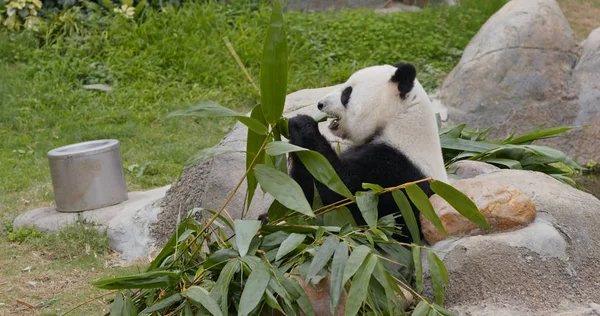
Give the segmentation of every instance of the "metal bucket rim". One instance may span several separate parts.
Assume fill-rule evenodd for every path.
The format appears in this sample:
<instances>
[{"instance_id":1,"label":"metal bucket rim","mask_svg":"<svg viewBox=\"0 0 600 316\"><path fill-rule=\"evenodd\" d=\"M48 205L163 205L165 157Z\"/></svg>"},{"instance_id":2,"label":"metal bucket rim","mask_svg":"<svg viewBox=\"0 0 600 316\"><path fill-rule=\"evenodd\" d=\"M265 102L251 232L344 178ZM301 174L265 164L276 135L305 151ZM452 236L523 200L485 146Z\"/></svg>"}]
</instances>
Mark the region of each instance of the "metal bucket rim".
<instances>
[{"instance_id":1,"label":"metal bucket rim","mask_svg":"<svg viewBox=\"0 0 600 316\"><path fill-rule=\"evenodd\" d=\"M114 139L103 139L99 140L95 140L77 143L64 146L54 149L48 152L48 159L53 160L62 159L66 159L90 156L119 149L119 141Z\"/></svg>"}]
</instances>

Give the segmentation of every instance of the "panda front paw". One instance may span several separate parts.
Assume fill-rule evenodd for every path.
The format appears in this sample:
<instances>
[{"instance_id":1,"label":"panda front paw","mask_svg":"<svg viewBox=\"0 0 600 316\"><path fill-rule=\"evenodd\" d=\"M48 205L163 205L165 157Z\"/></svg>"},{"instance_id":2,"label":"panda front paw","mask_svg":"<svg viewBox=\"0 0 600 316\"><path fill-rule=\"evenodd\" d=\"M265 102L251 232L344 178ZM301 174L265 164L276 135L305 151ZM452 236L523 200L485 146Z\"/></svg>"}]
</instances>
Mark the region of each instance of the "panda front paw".
<instances>
[{"instance_id":1,"label":"panda front paw","mask_svg":"<svg viewBox=\"0 0 600 316\"><path fill-rule=\"evenodd\" d=\"M318 127L318 123L311 117L307 115L297 115L289 120L288 129L289 127L290 143L295 145L310 149L315 143L315 139L321 136Z\"/></svg>"}]
</instances>

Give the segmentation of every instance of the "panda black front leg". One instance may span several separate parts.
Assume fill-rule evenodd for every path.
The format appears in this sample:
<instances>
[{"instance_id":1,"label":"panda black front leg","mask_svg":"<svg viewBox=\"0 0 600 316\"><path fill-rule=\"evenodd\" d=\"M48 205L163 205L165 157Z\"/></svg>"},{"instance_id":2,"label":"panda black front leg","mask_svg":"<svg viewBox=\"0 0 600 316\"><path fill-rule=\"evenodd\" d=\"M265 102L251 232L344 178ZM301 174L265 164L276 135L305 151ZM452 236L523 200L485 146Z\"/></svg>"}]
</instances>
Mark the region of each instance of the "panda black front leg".
<instances>
[{"instance_id":1,"label":"panda black front leg","mask_svg":"<svg viewBox=\"0 0 600 316\"><path fill-rule=\"evenodd\" d=\"M317 122L311 117L307 115L297 115L289 120L289 125L290 143L301 147L321 153L326 158L330 161L331 164L335 166L339 160L337 153L333 149L329 141L320 133Z\"/></svg>"}]
</instances>

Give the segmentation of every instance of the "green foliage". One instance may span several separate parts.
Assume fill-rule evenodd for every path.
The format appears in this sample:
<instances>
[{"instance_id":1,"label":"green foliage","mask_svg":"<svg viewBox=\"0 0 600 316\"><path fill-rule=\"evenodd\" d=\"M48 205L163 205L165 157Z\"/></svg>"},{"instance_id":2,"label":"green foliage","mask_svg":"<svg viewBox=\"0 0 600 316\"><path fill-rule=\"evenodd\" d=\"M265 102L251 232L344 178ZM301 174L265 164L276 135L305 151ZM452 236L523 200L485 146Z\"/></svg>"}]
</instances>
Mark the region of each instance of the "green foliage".
<instances>
[{"instance_id":1,"label":"green foliage","mask_svg":"<svg viewBox=\"0 0 600 316\"><path fill-rule=\"evenodd\" d=\"M572 127L561 127L545 129L541 126L537 127L526 133L516 138L514 134L503 140L488 140L487 135L491 129L491 127L483 131L467 131L464 124L446 127L440 130L440 138L444 159L447 165L463 159L483 161L497 166L501 168L529 170L545 173L563 182L573 186L577 186L572 177L580 173L585 168L561 151L547 146L531 145L533 141L555 137L574 128Z\"/></svg>"},{"instance_id":2,"label":"green foliage","mask_svg":"<svg viewBox=\"0 0 600 316\"><path fill-rule=\"evenodd\" d=\"M40 0L10 0L4 6L4 0L0 5L0 22L10 30L17 31L24 27L29 30L39 31L39 30L43 23L43 20L37 16L43 5ZM6 13L6 17L2 16Z\"/></svg>"},{"instance_id":3,"label":"green foliage","mask_svg":"<svg viewBox=\"0 0 600 316\"><path fill-rule=\"evenodd\" d=\"M91 223L80 222L65 227L54 233L48 234L31 227L23 227L10 230L6 235L7 240L11 242L25 243L31 245L36 249L46 252L51 255L56 259L80 259L85 257L89 257L93 258L105 255L108 251L109 247L109 243L105 233L99 232Z\"/></svg>"},{"instance_id":4,"label":"green foliage","mask_svg":"<svg viewBox=\"0 0 600 316\"><path fill-rule=\"evenodd\" d=\"M31 240L31 241L45 237L44 233L34 228L28 227L21 227L16 229L9 231L6 237L9 242L15 242L22 243L26 241Z\"/></svg>"}]
</instances>

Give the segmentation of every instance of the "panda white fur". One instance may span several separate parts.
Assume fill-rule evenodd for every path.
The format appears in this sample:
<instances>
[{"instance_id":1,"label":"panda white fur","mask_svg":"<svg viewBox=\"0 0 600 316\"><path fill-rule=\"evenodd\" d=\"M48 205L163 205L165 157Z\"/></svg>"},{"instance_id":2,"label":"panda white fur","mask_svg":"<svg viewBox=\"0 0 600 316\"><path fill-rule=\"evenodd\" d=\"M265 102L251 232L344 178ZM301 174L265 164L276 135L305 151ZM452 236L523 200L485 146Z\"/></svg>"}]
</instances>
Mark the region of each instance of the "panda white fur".
<instances>
[{"instance_id":1,"label":"panda white fur","mask_svg":"<svg viewBox=\"0 0 600 316\"><path fill-rule=\"evenodd\" d=\"M416 70L411 64L400 63L395 66L376 66L363 69L353 74L341 88L327 95L318 102L318 109L325 113L332 119L329 128L334 135L350 141L352 146L338 155L318 129L317 124L311 116L299 115L290 119L289 124L290 143L319 152L327 158L347 187L354 193L362 189L362 183L374 183L386 188L429 177L446 182L447 177L443 161L435 116L432 104L423 88L416 79ZM291 166L290 174L301 186L308 200L312 202L315 185L325 206L344 198L314 179L295 154L290 154ZM390 194L379 196L379 217L399 211ZM402 231L404 236L398 237L400 241L411 242L411 237L401 216L397 222L403 226ZM355 204L350 209L357 223L361 225L366 224ZM421 187L429 197L432 193L428 183L421 183Z\"/></svg>"}]
</instances>

